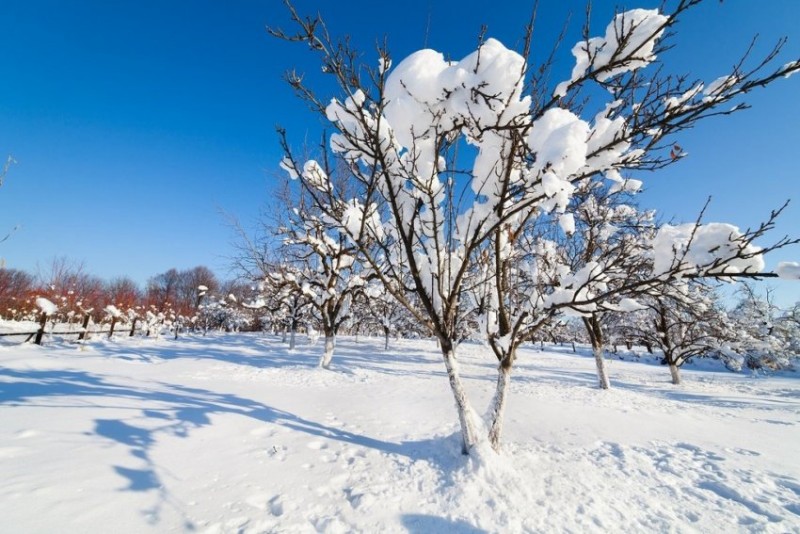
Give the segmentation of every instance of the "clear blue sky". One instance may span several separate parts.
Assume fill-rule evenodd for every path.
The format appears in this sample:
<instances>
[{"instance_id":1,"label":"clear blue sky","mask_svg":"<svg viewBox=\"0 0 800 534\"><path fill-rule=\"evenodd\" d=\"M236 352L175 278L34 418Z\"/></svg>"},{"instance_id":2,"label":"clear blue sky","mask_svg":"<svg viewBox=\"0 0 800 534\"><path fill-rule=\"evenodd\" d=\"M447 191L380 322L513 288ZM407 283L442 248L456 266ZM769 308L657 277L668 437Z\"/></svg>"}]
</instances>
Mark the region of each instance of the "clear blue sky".
<instances>
[{"instance_id":1,"label":"clear blue sky","mask_svg":"<svg viewBox=\"0 0 800 534\"><path fill-rule=\"evenodd\" d=\"M139 282L168 269L204 264L225 275L231 235L217 211L222 208L251 223L270 195L280 157L274 125L288 127L293 143L318 139L322 126L281 80L282 73L293 66L317 84L324 98L335 95L306 46L282 43L266 35L265 25L288 26L287 14L279 0L108 1L5 0L0 7L4 22L0 40L3 74L0 89L0 154L12 154L17 160L0 192L0 229L22 226L0 249L7 266L34 271L58 255L84 262L88 271L106 278L127 274ZM754 108L733 117L713 119L677 140L691 156L668 170L644 176L647 190L641 201L669 218L692 221L709 194L714 196L708 219L753 226L789 196L795 199L775 233L800 234L800 185L796 155L800 148L800 76L781 81L748 99ZM482 2L414 0L394 4L363 0L335 2L296 1L300 13L323 12L333 35L350 34L368 62L375 62L374 43L386 36L396 61L425 44L457 59L473 50L481 25L510 47L519 42L532 1ZM779 65L800 56L800 1L709 0L685 16L674 41L676 48L662 57L669 69L709 81L726 72L758 32L762 52L781 35L790 39ZM585 9L582 1L540 2L534 60L545 55L569 12L573 14L569 33L557 57L557 72L566 78L573 63L568 50L579 37ZM613 14L615 2L594 1L594 35L601 33ZM800 287L779 285L783 305L800 298ZM777 254L772 261L800 258L800 247ZM624 3L625 8L658 6L658 1Z\"/></svg>"}]
</instances>

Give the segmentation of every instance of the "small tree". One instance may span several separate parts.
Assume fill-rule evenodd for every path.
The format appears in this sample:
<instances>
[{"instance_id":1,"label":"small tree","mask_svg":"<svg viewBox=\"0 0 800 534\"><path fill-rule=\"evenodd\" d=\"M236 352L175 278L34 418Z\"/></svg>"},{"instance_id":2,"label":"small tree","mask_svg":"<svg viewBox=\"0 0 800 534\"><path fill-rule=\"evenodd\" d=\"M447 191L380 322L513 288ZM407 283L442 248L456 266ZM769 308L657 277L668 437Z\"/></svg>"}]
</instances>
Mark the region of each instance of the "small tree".
<instances>
[{"instance_id":1,"label":"small tree","mask_svg":"<svg viewBox=\"0 0 800 534\"><path fill-rule=\"evenodd\" d=\"M752 371L764 370L777 370L790 367L792 359L797 355L796 323L790 320L791 315L785 315L772 303L772 293L768 289L764 296L760 296L750 284L743 284L739 291L740 300L729 314L735 335L732 345L732 350L741 357L745 366Z\"/></svg>"},{"instance_id":2,"label":"small tree","mask_svg":"<svg viewBox=\"0 0 800 534\"><path fill-rule=\"evenodd\" d=\"M639 333L639 337L663 352L662 364L669 366L673 385L681 384L680 367L693 358L706 356L719 353L720 347L731 341L731 332L728 328L729 320L724 310L719 304L712 288L704 283L694 281L683 284L674 284L668 292L645 301L648 308L647 315L650 325Z\"/></svg>"}]
</instances>

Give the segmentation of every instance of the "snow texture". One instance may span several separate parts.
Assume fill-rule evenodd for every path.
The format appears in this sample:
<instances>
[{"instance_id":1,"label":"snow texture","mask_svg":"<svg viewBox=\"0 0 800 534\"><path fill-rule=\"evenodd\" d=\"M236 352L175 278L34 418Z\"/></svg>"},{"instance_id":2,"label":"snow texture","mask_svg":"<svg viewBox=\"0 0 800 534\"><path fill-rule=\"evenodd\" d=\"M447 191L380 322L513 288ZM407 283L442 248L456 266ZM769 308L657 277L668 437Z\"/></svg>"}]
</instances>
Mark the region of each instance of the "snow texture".
<instances>
[{"instance_id":1,"label":"snow texture","mask_svg":"<svg viewBox=\"0 0 800 534\"><path fill-rule=\"evenodd\" d=\"M107 305L104 309L107 315L108 315L114 318L120 318L124 315L123 314L116 306L112 305Z\"/></svg>"},{"instance_id":2,"label":"snow texture","mask_svg":"<svg viewBox=\"0 0 800 534\"><path fill-rule=\"evenodd\" d=\"M800 384L794 375L757 379L724 371L718 360L684 365L684 386L671 387L667 370L643 352L639 362L608 359L614 390L598 391L590 348L581 347L579 355L522 348L514 374L506 421L507 446L499 457L482 443L471 457L462 457L450 392L441 379L441 355L432 341L398 341L394 351L382 352L382 340L340 340L332 372L315 368L323 347L301 343L291 355L279 341L261 336L211 336L176 340L122 339L74 345L0 347L0 405L4 417L0 435L0 515L5 532L202 532L206 533L321 532L796 532L800 526L800 466L795 445L800 441ZM484 371L492 358L485 347L466 343L459 346L459 358L470 393L490 405L495 379Z\"/></svg>"},{"instance_id":3,"label":"snow texture","mask_svg":"<svg viewBox=\"0 0 800 534\"><path fill-rule=\"evenodd\" d=\"M654 274L667 272L678 263L685 272L706 271L712 274L725 273L755 273L763 271L765 264L759 248L742 242L742 234L737 227L726 223L711 223L699 225L689 223L675 226L664 225L653 240Z\"/></svg>"},{"instance_id":4,"label":"snow texture","mask_svg":"<svg viewBox=\"0 0 800 534\"><path fill-rule=\"evenodd\" d=\"M657 10L635 9L617 15L607 27L604 37L596 37L577 43L571 51L576 60L570 80L560 83L554 92L555 96L564 97L571 84L583 77L589 69L593 71L597 80L602 82L612 77L647 65L655 59L654 49L668 19ZM621 65L610 69L606 67L613 61L630 56L628 60Z\"/></svg>"}]
</instances>

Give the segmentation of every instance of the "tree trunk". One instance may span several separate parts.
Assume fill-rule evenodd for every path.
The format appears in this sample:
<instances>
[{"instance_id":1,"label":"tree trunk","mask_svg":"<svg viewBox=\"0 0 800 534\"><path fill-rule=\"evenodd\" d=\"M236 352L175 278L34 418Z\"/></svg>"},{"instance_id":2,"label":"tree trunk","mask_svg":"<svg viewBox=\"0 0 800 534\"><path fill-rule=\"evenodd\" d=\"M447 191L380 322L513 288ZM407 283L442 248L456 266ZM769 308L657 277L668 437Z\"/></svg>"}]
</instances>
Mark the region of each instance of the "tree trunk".
<instances>
[{"instance_id":1,"label":"tree trunk","mask_svg":"<svg viewBox=\"0 0 800 534\"><path fill-rule=\"evenodd\" d=\"M112 317L112 321L111 321L108 339L112 339L117 320L117 318L116 317Z\"/></svg>"},{"instance_id":2,"label":"tree trunk","mask_svg":"<svg viewBox=\"0 0 800 534\"><path fill-rule=\"evenodd\" d=\"M387 351L389 350L390 333L390 329L385 327L384 326L385 341L384 350Z\"/></svg>"},{"instance_id":3,"label":"tree trunk","mask_svg":"<svg viewBox=\"0 0 800 534\"><path fill-rule=\"evenodd\" d=\"M82 329L78 339L80 341L88 339L88 333L89 323L91 319L91 315L87 313L84 318L82 325Z\"/></svg>"},{"instance_id":4,"label":"tree trunk","mask_svg":"<svg viewBox=\"0 0 800 534\"><path fill-rule=\"evenodd\" d=\"M462 434L462 454L469 454L471 449L476 443L476 431L472 417L472 410L462 383L460 377L459 369L454 350L449 340L442 343L442 353L450 384L452 393L453 393Z\"/></svg>"},{"instance_id":5,"label":"tree trunk","mask_svg":"<svg viewBox=\"0 0 800 534\"><path fill-rule=\"evenodd\" d=\"M296 345L296 329L293 325L290 332L289 345L289 350L294 350Z\"/></svg>"},{"instance_id":6,"label":"tree trunk","mask_svg":"<svg viewBox=\"0 0 800 534\"><path fill-rule=\"evenodd\" d=\"M597 315L593 313L590 317L584 317L583 321L590 339L597 370L599 385L600 388L606 390L610 388L610 383L606 367L606 363L604 357L604 337L601 324Z\"/></svg>"},{"instance_id":7,"label":"tree trunk","mask_svg":"<svg viewBox=\"0 0 800 534\"><path fill-rule=\"evenodd\" d=\"M137 320L138 322L138 318L134 318L132 321L132 324L131 329L129 335L129 337L133 337L135 335Z\"/></svg>"},{"instance_id":8,"label":"tree trunk","mask_svg":"<svg viewBox=\"0 0 800 534\"><path fill-rule=\"evenodd\" d=\"M593 345L593 353L596 365L599 383L599 388L606 390L610 388L610 382L608 376L604 355L603 346L601 345Z\"/></svg>"},{"instance_id":9,"label":"tree trunk","mask_svg":"<svg viewBox=\"0 0 800 534\"><path fill-rule=\"evenodd\" d=\"M678 366L670 362L669 367L672 379L672 384L676 385L680 385L681 383L680 370Z\"/></svg>"},{"instance_id":10,"label":"tree trunk","mask_svg":"<svg viewBox=\"0 0 800 534\"><path fill-rule=\"evenodd\" d=\"M318 365L324 369L329 369L332 359L335 347L335 336L326 333L325 340L325 348L322 356Z\"/></svg>"},{"instance_id":11,"label":"tree trunk","mask_svg":"<svg viewBox=\"0 0 800 534\"><path fill-rule=\"evenodd\" d=\"M504 422L504 414L507 397L508 387L510 383L511 373L511 364L501 363L498 369L498 373L495 396L493 401L491 426L489 433L489 440L492 447L496 452L500 452L500 448L501 434Z\"/></svg>"}]
</instances>

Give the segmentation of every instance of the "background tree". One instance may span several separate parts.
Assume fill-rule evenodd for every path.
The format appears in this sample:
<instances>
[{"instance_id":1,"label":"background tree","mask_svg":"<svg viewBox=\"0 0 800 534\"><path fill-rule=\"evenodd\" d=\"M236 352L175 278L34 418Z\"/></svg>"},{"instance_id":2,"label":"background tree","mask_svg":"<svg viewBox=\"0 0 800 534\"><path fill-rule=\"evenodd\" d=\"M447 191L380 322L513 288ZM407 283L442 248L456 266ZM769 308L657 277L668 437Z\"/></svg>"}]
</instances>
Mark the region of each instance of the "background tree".
<instances>
[{"instance_id":1,"label":"background tree","mask_svg":"<svg viewBox=\"0 0 800 534\"><path fill-rule=\"evenodd\" d=\"M797 355L798 342L796 324L791 321L773 304L771 292L767 290L765 295L760 296L751 284L741 284L739 291L739 300L730 313L732 326L735 336L732 349L742 358L742 362L749 370L776 370L789 367L792 361Z\"/></svg>"},{"instance_id":2,"label":"background tree","mask_svg":"<svg viewBox=\"0 0 800 534\"><path fill-rule=\"evenodd\" d=\"M647 316L651 326L639 332L639 337L660 350L663 356L661 363L669 367L673 385L681 384L680 367L692 358L703 357L719 353L721 347L732 340L729 320L725 311L718 301L713 288L706 283L694 281L688 283L671 286L668 291L645 301L648 308Z\"/></svg>"},{"instance_id":3,"label":"background tree","mask_svg":"<svg viewBox=\"0 0 800 534\"><path fill-rule=\"evenodd\" d=\"M0 315L10 320L21 318L22 315L27 312L32 301L34 290L34 277L24 271L13 269L0 268Z\"/></svg>"}]
</instances>

